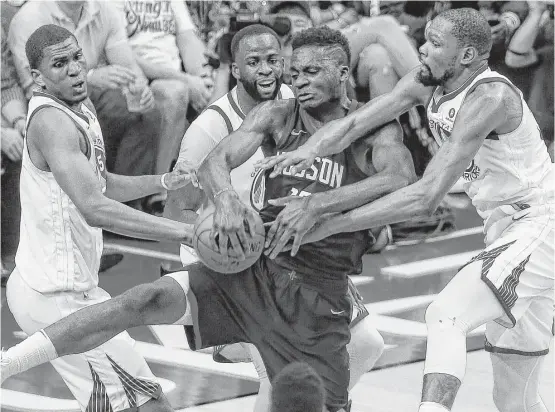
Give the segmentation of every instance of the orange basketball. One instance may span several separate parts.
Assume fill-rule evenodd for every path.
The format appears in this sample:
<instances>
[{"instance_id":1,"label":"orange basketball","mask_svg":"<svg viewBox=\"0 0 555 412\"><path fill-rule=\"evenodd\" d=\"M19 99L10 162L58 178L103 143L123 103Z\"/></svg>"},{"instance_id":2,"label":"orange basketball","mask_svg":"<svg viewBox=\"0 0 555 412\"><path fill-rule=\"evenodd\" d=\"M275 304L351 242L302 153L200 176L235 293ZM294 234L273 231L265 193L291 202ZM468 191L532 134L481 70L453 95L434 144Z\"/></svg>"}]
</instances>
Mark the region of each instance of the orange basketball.
<instances>
[{"instance_id":1,"label":"orange basketball","mask_svg":"<svg viewBox=\"0 0 555 412\"><path fill-rule=\"evenodd\" d=\"M256 224L254 232L253 240L251 244L251 250L247 252L244 260L240 260L231 256L228 257L227 261L224 261L219 251L213 249L210 239L210 235L213 224L213 219L215 210L213 206L204 210L200 215L196 222L194 229L193 242L193 246L196 251L199 258L207 267L217 272L225 274L231 274L239 272L250 267L258 260L262 253L265 240L265 230L261 218L256 214ZM230 243L227 247L231 248Z\"/></svg>"}]
</instances>

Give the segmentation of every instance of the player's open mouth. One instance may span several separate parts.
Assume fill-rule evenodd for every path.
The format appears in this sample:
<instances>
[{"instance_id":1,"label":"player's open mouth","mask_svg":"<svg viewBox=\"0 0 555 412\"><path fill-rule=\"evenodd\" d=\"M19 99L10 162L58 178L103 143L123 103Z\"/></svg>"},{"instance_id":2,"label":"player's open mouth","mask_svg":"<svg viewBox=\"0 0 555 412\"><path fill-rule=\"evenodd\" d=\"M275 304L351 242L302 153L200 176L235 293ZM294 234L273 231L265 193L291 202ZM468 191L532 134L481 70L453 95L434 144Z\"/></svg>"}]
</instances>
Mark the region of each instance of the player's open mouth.
<instances>
[{"instance_id":1,"label":"player's open mouth","mask_svg":"<svg viewBox=\"0 0 555 412\"><path fill-rule=\"evenodd\" d=\"M303 102L311 99L312 98L312 94L306 93L302 94L299 94L297 98L300 101L298 102Z\"/></svg>"},{"instance_id":2,"label":"player's open mouth","mask_svg":"<svg viewBox=\"0 0 555 412\"><path fill-rule=\"evenodd\" d=\"M270 81L266 81L258 82L258 86L263 90L265 91L269 91L273 89L275 85L275 80L268 80Z\"/></svg>"},{"instance_id":3,"label":"player's open mouth","mask_svg":"<svg viewBox=\"0 0 555 412\"><path fill-rule=\"evenodd\" d=\"M83 81L73 84L72 86L75 90L79 90L80 91L84 90L84 81Z\"/></svg>"}]
</instances>

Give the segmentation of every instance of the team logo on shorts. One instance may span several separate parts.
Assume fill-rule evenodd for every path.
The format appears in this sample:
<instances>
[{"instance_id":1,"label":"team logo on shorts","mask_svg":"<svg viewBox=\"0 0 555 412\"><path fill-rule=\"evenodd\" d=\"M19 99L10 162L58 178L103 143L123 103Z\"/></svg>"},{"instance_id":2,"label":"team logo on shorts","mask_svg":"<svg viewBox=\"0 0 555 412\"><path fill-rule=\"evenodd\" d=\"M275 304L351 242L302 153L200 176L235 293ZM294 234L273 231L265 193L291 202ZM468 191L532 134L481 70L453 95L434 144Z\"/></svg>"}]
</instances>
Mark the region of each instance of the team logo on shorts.
<instances>
[{"instance_id":1,"label":"team logo on shorts","mask_svg":"<svg viewBox=\"0 0 555 412\"><path fill-rule=\"evenodd\" d=\"M463 178L467 181L472 181L478 178L480 174L480 168L478 167L473 159L471 163L465 170L463 174Z\"/></svg>"},{"instance_id":2,"label":"team logo on shorts","mask_svg":"<svg viewBox=\"0 0 555 412\"><path fill-rule=\"evenodd\" d=\"M454 108L451 108L448 113L448 115L450 119L454 118L456 112Z\"/></svg>"}]
</instances>

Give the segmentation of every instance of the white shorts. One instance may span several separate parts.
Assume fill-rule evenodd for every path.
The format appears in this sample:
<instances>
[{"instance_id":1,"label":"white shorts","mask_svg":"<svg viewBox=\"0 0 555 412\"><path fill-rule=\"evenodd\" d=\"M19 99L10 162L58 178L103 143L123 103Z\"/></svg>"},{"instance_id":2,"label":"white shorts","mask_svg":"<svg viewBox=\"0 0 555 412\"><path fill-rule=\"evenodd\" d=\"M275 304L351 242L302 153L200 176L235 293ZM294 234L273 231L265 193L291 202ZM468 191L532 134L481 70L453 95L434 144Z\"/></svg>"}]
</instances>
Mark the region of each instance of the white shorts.
<instances>
[{"instance_id":1,"label":"white shorts","mask_svg":"<svg viewBox=\"0 0 555 412\"><path fill-rule=\"evenodd\" d=\"M554 261L555 217L552 213L546 213L547 208L530 208L519 212L508 218L510 222L498 238L471 261L482 261L482 279L494 293L505 311L505 315L486 325L486 350L492 352L518 354L528 356L538 356L547 354L553 334L554 310Z\"/></svg>"},{"instance_id":2,"label":"white shorts","mask_svg":"<svg viewBox=\"0 0 555 412\"><path fill-rule=\"evenodd\" d=\"M61 376L83 411L105 412L111 410L115 412L139 406L161 395L161 388L144 359L134 348L135 342L127 332L123 332L95 349L81 354L65 356L50 362ZM49 294L41 294L30 287L22 278L16 268L9 278L7 289L7 299L9 307L17 323L26 334L30 335L42 329L82 308L110 299L110 295L100 287L84 292L60 292Z\"/></svg>"}]
</instances>

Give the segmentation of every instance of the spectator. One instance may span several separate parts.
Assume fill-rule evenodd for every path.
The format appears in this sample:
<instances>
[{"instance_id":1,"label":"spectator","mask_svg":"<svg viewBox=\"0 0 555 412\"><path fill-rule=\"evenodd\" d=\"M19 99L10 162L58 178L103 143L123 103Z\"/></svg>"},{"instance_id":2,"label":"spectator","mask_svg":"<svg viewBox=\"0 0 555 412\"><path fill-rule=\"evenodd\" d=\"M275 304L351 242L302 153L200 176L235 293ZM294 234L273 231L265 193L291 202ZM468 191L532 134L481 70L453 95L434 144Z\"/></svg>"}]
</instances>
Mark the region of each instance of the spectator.
<instances>
[{"instance_id":1,"label":"spectator","mask_svg":"<svg viewBox=\"0 0 555 412\"><path fill-rule=\"evenodd\" d=\"M325 411L325 394L322 380L312 367L305 363L299 362L295 362L290 364L281 370L275 378L272 384L272 400L270 412L321 412Z\"/></svg>"},{"instance_id":2,"label":"spectator","mask_svg":"<svg viewBox=\"0 0 555 412\"><path fill-rule=\"evenodd\" d=\"M15 266L15 254L19 241L20 206L19 195L19 178L24 144L23 139L25 131L27 108L27 103L22 89L19 85L10 50L7 43L4 27L1 26L1 115L1 137L2 167L4 171L1 180L1 225L0 232L1 241L2 285L6 281L9 274Z\"/></svg>"},{"instance_id":3,"label":"spectator","mask_svg":"<svg viewBox=\"0 0 555 412\"><path fill-rule=\"evenodd\" d=\"M163 139L159 150L156 173L160 174L169 170L171 162L177 155L179 142L185 132L187 121L184 113L189 104L198 112L204 109L210 100L213 90L212 71L205 56L205 46L197 35L187 7L183 0L170 0L163 2L154 2L146 0L126 1L117 3L125 13L127 25L127 33L135 58L149 80L155 96L166 102L161 108L163 129L167 134L167 139Z\"/></svg>"},{"instance_id":4,"label":"spectator","mask_svg":"<svg viewBox=\"0 0 555 412\"><path fill-rule=\"evenodd\" d=\"M8 37L9 44L14 56L14 61L28 98L32 93L33 83L25 53L25 44L31 33L39 27L46 24L55 24L65 28L72 32L82 46L88 65L89 72L87 76L90 89L90 97L96 108L99 121L103 129L106 149L108 170L119 174L132 175L152 174L155 162L160 114L154 109L154 99L147 80L142 71L135 61L127 40L124 23L117 11L109 2L90 0L84 1L27 1L13 18ZM139 102L135 102L136 107L128 106L124 91L130 91ZM135 201L129 205L141 209L141 201ZM165 137L164 130L160 134Z\"/></svg>"},{"instance_id":5,"label":"spectator","mask_svg":"<svg viewBox=\"0 0 555 412\"><path fill-rule=\"evenodd\" d=\"M418 53L399 25L393 18L386 16L360 19L355 10L336 4L331 11L315 11L314 7L310 8L309 2L297 1L284 1L282 2L273 2L269 13L282 14L288 16L292 22L292 35L314 24L310 16L315 16L318 23L325 24L334 29L339 29L347 38L351 47L351 66L356 72L356 84L360 87L369 88L370 99L391 91L398 80L412 69L418 65ZM287 58L288 43L283 49ZM285 73L288 73L288 62L286 57L286 64Z\"/></svg>"},{"instance_id":6,"label":"spectator","mask_svg":"<svg viewBox=\"0 0 555 412\"><path fill-rule=\"evenodd\" d=\"M538 122L552 160L554 160L553 144L554 134L554 122L553 117L554 109L553 94L554 84L553 61L554 57L553 32L554 25L553 18L553 9L548 10L547 3L539 1L528 1L529 11L526 18L511 40L505 59L506 64L511 68L528 69L533 68L532 83L528 100L528 104Z\"/></svg>"}]
</instances>

